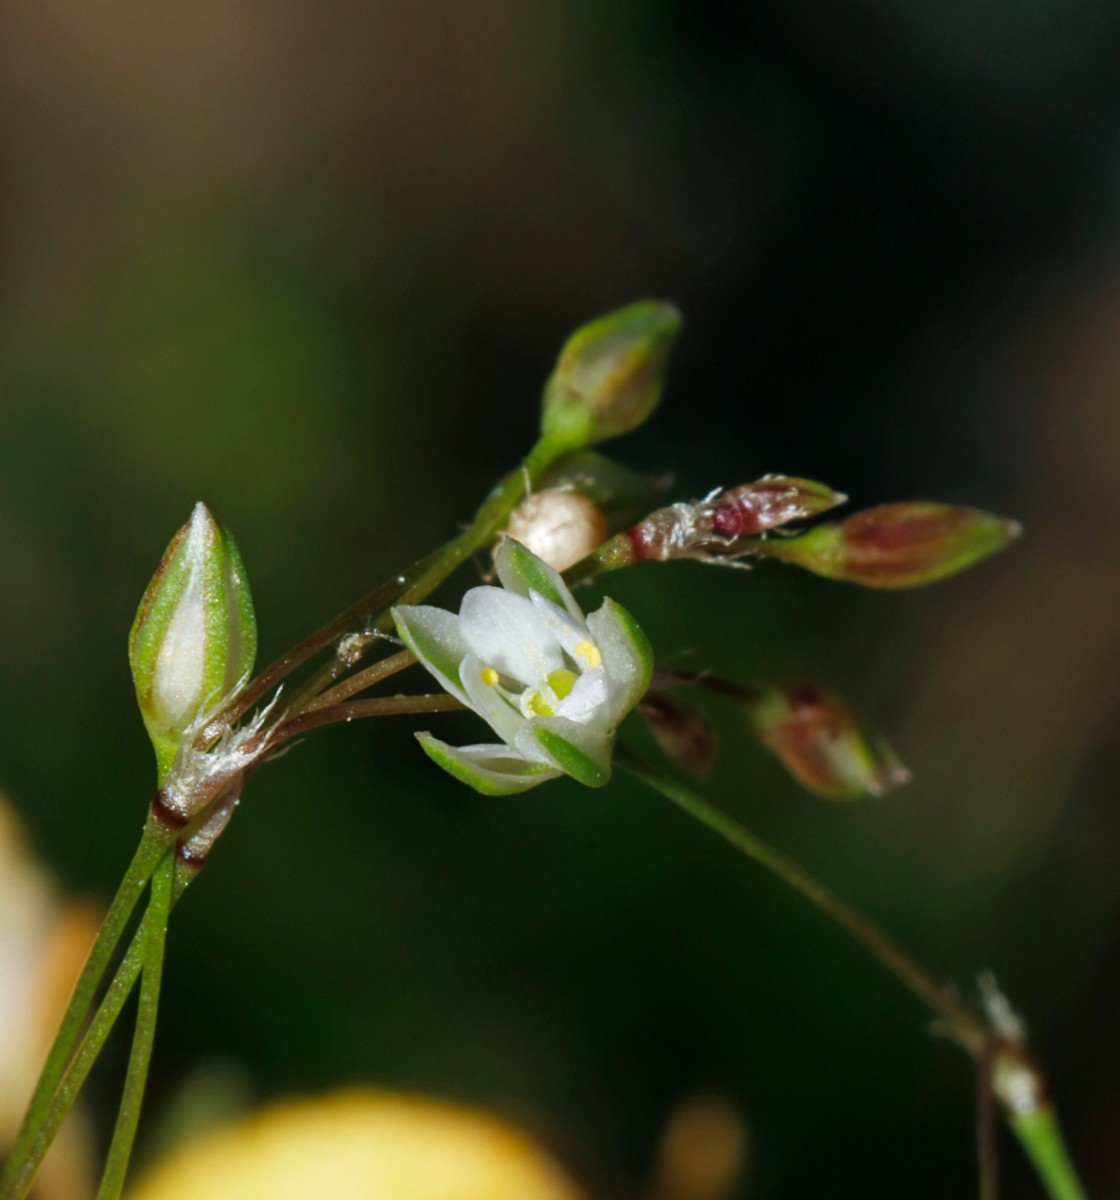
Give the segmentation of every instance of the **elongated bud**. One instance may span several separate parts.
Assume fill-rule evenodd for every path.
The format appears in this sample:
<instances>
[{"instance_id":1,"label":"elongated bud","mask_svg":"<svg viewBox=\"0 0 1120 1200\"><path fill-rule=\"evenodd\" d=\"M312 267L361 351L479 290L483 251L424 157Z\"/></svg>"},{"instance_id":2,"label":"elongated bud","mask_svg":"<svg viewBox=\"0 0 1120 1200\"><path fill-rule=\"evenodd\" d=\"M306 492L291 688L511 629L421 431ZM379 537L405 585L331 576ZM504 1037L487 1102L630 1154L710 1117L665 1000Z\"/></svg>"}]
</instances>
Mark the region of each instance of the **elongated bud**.
<instances>
[{"instance_id":1,"label":"elongated bud","mask_svg":"<svg viewBox=\"0 0 1120 1200\"><path fill-rule=\"evenodd\" d=\"M656 511L608 541L596 553L587 573L594 574L629 566L645 560L668 561L684 557L715 563L733 563L745 553L753 553L756 542L743 549L742 540L791 522L806 519L844 502L846 497L823 484L799 478L772 475L749 484L714 491L699 502L679 502Z\"/></svg>"},{"instance_id":2,"label":"elongated bud","mask_svg":"<svg viewBox=\"0 0 1120 1200\"><path fill-rule=\"evenodd\" d=\"M668 758L687 771L700 776L707 775L713 764L717 739L706 716L700 709L668 693L650 691L646 695L636 709L653 734L661 750Z\"/></svg>"},{"instance_id":3,"label":"elongated bud","mask_svg":"<svg viewBox=\"0 0 1120 1200\"><path fill-rule=\"evenodd\" d=\"M140 603L129 637L129 658L140 709L156 753L160 780L174 759L182 737L202 711L212 707L252 671L256 649L256 622L246 573L233 536L217 523L204 504L198 503L189 520L174 536Z\"/></svg>"},{"instance_id":4,"label":"elongated bud","mask_svg":"<svg viewBox=\"0 0 1120 1200\"><path fill-rule=\"evenodd\" d=\"M555 570L563 571L595 550L607 536L607 522L602 509L592 500L571 489L558 488L536 492L520 504L511 515L506 532Z\"/></svg>"},{"instance_id":5,"label":"elongated bud","mask_svg":"<svg viewBox=\"0 0 1120 1200\"><path fill-rule=\"evenodd\" d=\"M581 450L639 427L651 414L660 400L668 358L681 326L681 315L673 305L659 301L642 301L616 310L580 328L569 338L544 389L541 434L565 451Z\"/></svg>"},{"instance_id":6,"label":"elongated bud","mask_svg":"<svg viewBox=\"0 0 1120 1200\"><path fill-rule=\"evenodd\" d=\"M844 703L813 685L788 685L764 688L747 705L751 726L761 742L774 752L793 776L808 789L826 798L847 799L881 795L909 779L909 773L883 739L866 733Z\"/></svg>"},{"instance_id":7,"label":"elongated bud","mask_svg":"<svg viewBox=\"0 0 1120 1200\"><path fill-rule=\"evenodd\" d=\"M794 539L776 539L755 544L758 553L793 563L819 575L877 588L905 588L925 585L960 572L1012 543L1022 531L1017 523L976 509L926 502L888 504L860 512L842 521L820 526Z\"/></svg>"}]
</instances>

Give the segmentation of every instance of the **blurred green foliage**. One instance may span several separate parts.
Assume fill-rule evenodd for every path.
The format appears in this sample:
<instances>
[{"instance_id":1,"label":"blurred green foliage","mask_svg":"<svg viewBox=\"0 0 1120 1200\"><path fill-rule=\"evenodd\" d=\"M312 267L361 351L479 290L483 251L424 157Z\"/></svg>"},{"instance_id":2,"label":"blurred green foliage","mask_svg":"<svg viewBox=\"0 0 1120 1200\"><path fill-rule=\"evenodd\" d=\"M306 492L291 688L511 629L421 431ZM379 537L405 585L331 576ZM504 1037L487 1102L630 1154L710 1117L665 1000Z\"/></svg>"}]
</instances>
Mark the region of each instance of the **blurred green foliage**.
<instances>
[{"instance_id":1,"label":"blurred green foliage","mask_svg":"<svg viewBox=\"0 0 1120 1200\"><path fill-rule=\"evenodd\" d=\"M168 538L200 498L237 533L257 600L262 662L449 534L533 438L540 387L567 332L609 307L646 294L673 297L687 317L680 355L658 417L613 451L641 470L674 472L682 498L779 469L826 480L858 503L937 498L1021 517L1029 537L1009 554L925 593L873 595L767 566L746 574L648 565L607 581L667 660L745 680L811 678L842 692L886 731L916 778L883 804L838 809L801 794L770 758L745 746L738 713L713 709L724 745L707 794L797 856L962 988L990 965L1028 1016L1091 1185L1120 1179L1112 1122L1120 1106L1114 1015L1120 984L1116 847L1117 563L1104 551L1117 518L1118 238L1113 217L1120 19L1105 3L872 4L450 3L98 6L62 1L4 13L0 202L0 778L68 887L106 894L128 858L153 780L124 646L134 608ZM242 1063L261 1096L366 1079L481 1101L530 1122L596 1179L640 1180L668 1109L696 1088L724 1090L749 1114L757 1149L749 1195L929 1198L968 1194L974 1177L969 1064L925 1031L925 1015L856 948L666 805L622 778L598 794L563 781L513 800L483 800L433 771L398 720L323 732L261 775L172 928L153 1103L206 1059ZM451 743L478 732L468 716L439 721ZM1007 1195L1034 1195L1014 1164ZM115 1087L111 1063L98 1077L106 1107Z\"/></svg>"}]
</instances>

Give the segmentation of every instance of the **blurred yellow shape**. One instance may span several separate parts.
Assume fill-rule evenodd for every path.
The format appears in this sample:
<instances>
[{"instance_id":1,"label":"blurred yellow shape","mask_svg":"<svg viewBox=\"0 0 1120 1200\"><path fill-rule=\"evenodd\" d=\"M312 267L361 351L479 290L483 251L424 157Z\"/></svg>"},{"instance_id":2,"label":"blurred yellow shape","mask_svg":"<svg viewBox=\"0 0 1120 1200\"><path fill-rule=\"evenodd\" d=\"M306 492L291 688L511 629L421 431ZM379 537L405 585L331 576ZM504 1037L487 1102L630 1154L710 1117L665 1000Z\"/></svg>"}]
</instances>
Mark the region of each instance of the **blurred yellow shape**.
<instances>
[{"instance_id":1,"label":"blurred yellow shape","mask_svg":"<svg viewBox=\"0 0 1120 1200\"><path fill-rule=\"evenodd\" d=\"M362 1089L336 1093L322 1098L278 1103L233 1126L201 1136L176 1148L150 1171L129 1194L128 1200L411 1200L585 1200L583 1195L530 1137L492 1117L441 1101Z\"/></svg>"},{"instance_id":2,"label":"blurred yellow shape","mask_svg":"<svg viewBox=\"0 0 1120 1200\"><path fill-rule=\"evenodd\" d=\"M101 909L92 903L64 901L51 875L36 858L18 820L5 798L0 794L0 1158L5 1153L15 1134L77 977L100 923ZM91 1141L83 1114L73 1113L43 1163L36 1185L37 1200L83 1200L92 1193Z\"/></svg>"},{"instance_id":3,"label":"blurred yellow shape","mask_svg":"<svg viewBox=\"0 0 1120 1200\"><path fill-rule=\"evenodd\" d=\"M743 1116L727 1099L713 1095L698 1095L685 1100L670 1117L663 1132L657 1160L654 1184L651 1190L651 1200L727 1200L737 1193L749 1158L750 1138Z\"/></svg>"}]
</instances>

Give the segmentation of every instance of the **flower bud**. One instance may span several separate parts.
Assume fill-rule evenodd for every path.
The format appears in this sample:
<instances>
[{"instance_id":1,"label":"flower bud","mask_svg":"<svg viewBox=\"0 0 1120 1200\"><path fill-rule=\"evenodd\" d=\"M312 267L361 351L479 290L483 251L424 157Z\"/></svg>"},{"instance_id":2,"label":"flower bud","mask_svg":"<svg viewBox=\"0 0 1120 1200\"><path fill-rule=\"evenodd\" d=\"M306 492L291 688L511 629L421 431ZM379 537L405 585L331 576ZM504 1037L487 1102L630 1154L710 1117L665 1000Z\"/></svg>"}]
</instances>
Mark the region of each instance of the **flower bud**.
<instances>
[{"instance_id":1,"label":"flower bud","mask_svg":"<svg viewBox=\"0 0 1120 1200\"><path fill-rule=\"evenodd\" d=\"M842 521L822 525L796 538L758 543L759 553L793 563L819 575L878 588L905 588L929 584L963 570L1009 545L1022 532L1018 523L974 509L928 502L911 502L886 505L859 512Z\"/></svg>"},{"instance_id":2,"label":"flower bud","mask_svg":"<svg viewBox=\"0 0 1120 1200\"><path fill-rule=\"evenodd\" d=\"M665 756L682 768L698 776L707 775L713 765L717 738L704 713L694 705L687 703L668 693L649 691L635 710L643 718Z\"/></svg>"},{"instance_id":3,"label":"flower bud","mask_svg":"<svg viewBox=\"0 0 1120 1200\"><path fill-rule=\"evenodd\" d=\"M570 489L551 489L535 493L522 502L511 515L505 532L554 569L562 572L595 550L607 536L607 522L602 510L590 499Z\"/></svg>"},{"instance_id":4,"label":"flower bud","mask_svg":"<svg viewBox=\"0 0 1120 1200\"><path fill-rule=\"evenodd\" d=\"M637 428L650 416L659 401L669 355L682 323L677 308L661 301L641 301L612 312L580 328L568 340L544 389L541 433L562 452L580 450Z\"/></svg>"},{"instance_id":5,"label":"flower bud","mask_svg":"<svg viewBox=\"0 0 1120 1200\"><path fill-rule=\"evenodd\" d=\"M757 481L729 489L717 489L698 502L678 502L657 510L600 546L587 568L594 573L616 570L647 560L662 561L689 558L711 563L736 564L745 554L755 553L764 544L745 541L757 534L794 521L806 519L844 502L846 497L815 481L783 476L767 476Z\"/></svg>"},{"instance_id":6,"label":"flower bud","mask_svg":"<svg viewBox=\"0 0 1120 1200\"><path fill-rule=\"evenodd\" d=\"M808 519L845 502L846 496L825 485L806 479L769 474L758 481L716 493L697 506L697 532L708 532L732 539L747 537L793 522Z\"/></svg>"},{"instance_id":7,"label":"flower bud","mask_svg":"<svg viewBox=\"0 0 1120 1200\"><path fill-rule=\"evenodd\" d=\"M813 792L832 799L854 799L869 795L878 796L909 780L909 773L882 738L867 735L844 703L813 685L786 685L764 688L749 702L748 710L752 728L762 743L772 750L796 779Z\"/></svg>"},{"instance_id":8,"label":"flower bud","mask_svg":"<svg viewBox=\"0 0 1120 1200\"><path fill-rule=\"evenodd\" d=\"M204 504L197 503L188 522L174 535L138 608L129 639L129 659L141 712L154 747L161 781L174 758L184 734L200 714L215 705L251 672L256 653L256 622L245 569L231 533L218 524Z\"/></svg>"}]
</instances>

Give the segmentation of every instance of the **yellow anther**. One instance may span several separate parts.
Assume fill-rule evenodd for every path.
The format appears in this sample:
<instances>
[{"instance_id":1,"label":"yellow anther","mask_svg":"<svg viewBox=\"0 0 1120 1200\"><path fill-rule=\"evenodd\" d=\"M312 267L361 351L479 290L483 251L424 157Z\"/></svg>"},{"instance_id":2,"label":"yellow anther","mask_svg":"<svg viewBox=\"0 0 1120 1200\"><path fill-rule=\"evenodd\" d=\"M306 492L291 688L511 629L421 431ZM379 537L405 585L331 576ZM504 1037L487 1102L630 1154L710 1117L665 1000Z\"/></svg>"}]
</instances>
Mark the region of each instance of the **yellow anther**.
<instances>
[{"instance_id":1,"label":"yellow anther","mask_svg":"<svg viewBox=\"0 0 1120 1200\"><path fill-rule=\"evenodd\" d=\"M499 681L499 673L493 667L487 666L482 668L480 675L481 680L487 687L494 687Z\"/></svg>"},{"instance_id":2,"label":"yellow anther","mask_svg":"<svg viewBox=\"0 0 1120 1200\"><path fill-rule=\"evenodd\" d=\"M599 650L592 642L585 640L577 645L575 649L575 656L584 660L589 668L596 668L602 663L602 656Z\"/></svg>"}]
</instances>

